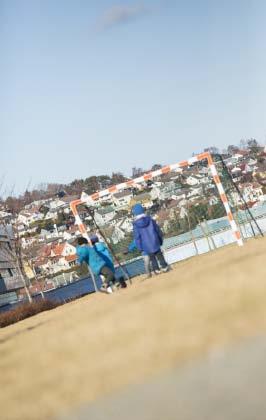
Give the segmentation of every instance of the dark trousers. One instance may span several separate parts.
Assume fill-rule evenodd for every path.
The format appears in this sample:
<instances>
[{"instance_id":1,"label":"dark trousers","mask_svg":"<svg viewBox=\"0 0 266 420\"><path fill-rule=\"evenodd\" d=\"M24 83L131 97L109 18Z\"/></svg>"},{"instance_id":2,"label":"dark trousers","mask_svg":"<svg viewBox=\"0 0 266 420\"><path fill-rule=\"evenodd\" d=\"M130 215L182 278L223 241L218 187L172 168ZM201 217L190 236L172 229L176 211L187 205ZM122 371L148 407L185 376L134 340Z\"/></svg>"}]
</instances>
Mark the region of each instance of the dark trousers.
<instances>
[{"instance_id":1,"label":"dark trousers","mask_svg":"<svg viewBox=\"0 0 266 420\"><path fill-rule=\"evenodd\" d=\"M99 274L103 276L104 276L105 280L104 282L107 286L108 287L114 285L116 281L115 276L113 272L109 267L105 266L101 269L101 270ZM127 287L127 285L124 279L125 278L119 278L118 281L122 288L123 286L123 288Z\"/></svg>"},{"instance_id":2,"label":"dark trousers","mask_svg":"<svg viewBox=\"0 0 266 420\"><path fill-rule=\"evenodd\" d=\"M150 257L153 270L154 271L159 271L160 269L159 265L160 264L161 268L165 268L168 266L166 262L163 254L161 250L160 250L155 253L151 254L149 254ZM159 264L157 263L159 262Z\"/></svg>"},{"instance_id":3,"label":"dark trousers","mask_svg":"<svg viewBox=\"0 0 266 420\"><path fill-rule=\"evenodd\" d=\"M113 272L109 267L105 266L101 268L100 275L104 276L105 280L105 284L106 282L107 286L109 286L115 283L115 277Z\"/></svg>"}]
</instances>

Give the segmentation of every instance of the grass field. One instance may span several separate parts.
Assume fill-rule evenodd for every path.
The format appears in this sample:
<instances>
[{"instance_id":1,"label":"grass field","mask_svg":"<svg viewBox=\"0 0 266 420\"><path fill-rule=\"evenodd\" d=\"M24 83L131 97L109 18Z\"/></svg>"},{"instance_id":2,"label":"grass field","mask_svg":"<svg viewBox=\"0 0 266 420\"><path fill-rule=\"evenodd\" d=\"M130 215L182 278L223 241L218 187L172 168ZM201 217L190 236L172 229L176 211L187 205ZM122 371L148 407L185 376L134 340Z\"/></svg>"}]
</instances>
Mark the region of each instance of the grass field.
<instances>
[{"instance_id":1,"label":"grass field","mask_svg":"<svg viewBox=\"0 0 266 420\"><path fill-rule=\"evenodd\" d=\"M50 311L45 312L0 330L0 395L1 419L37 420L52 419L87 402L120 389L128 384L140 383L149 377L198 357L205 353L246 337L266 332L266 270L265 266L266 238L248 241L243 248L231 246L176 264L172 272L144 281L142 276L133 280L133 285L112 295L99 294L88 296Z\"/></svg>"}]
</instances>

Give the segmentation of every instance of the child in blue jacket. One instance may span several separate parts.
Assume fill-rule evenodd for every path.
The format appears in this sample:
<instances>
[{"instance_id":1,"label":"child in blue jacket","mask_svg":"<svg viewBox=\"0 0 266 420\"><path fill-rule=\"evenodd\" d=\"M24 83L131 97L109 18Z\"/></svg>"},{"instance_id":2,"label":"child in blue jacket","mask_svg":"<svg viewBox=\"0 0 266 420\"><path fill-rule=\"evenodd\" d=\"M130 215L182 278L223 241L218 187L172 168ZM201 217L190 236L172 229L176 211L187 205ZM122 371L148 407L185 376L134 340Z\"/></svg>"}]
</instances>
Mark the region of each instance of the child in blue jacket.
<instances>
[{"instance_id":1,"label":"child in blue jacket","mask_svg":"<svg viewBox=\"0 0 266 420\"><path fill-rule=\"evenodd\" d=\"M88 243L87 239L83 238L78 238L78 244L80 245L77 249L77 254L79 257L79 263L82 263L84 261L89 265L92 271L96 276L100 276L104 278L104 282L106 286L107 292L109 287L113 288L113 287L116 282L115 273L115 269L112 257L105 243L103 242L99 242L99 239L97 235L93 235L90 237L91 247ZM123 288L128 287L124 279L119 279L117 284Z\"/></svg>"},{"instance_id":2,"label":"child in blue jacket","mask_svg":"<svg viewBox=\"0 0 266 420\"><path fill-rule=\"evenodd\" d=\"M106 291L111 292L110 288L115 284L115 280L114 271L110 266L111 264L107 263L106 260L101 253L97 251L96 247L88 245L88 239L81 237L77 239L78 245L76 251L78 258L78 263L80 264L86 262L90 267L92 271L95 276L99 276L100 275L104 277L106 285Z\"/></svg>"},{"instance_id":3,"label":"child in blue jacket","mask_svg":"<svg viewBox=\"0 0 266 420\"><path fill-rule=\"evenodd\" d=\"M94 245L95 250L99 253L104 260L107 266L111 269L113 273L115 273L115 269L112 256L109 251L109 250L107 246L104 242L99 242L99 239L97 235L92 235L91 237L90 235L90 240L93 247Z\"/></svg>"},{"instance_id":4,"label":"child in blue jacket","mask_svg":"<svg viewBox=\"0 0 266 420\"><path fill-rule=\"evenodd\" d=\"M110 268L114 275L115 277L115 269L113 259L111 254L105 242L100 242L98 236L93 234L90 238L90 240L92 245L95 249L101 256L104 260L106 264L106 266ZM115 284L123 288L126 288L127 286L126 282L123 277L120 277ZM116 277L115 280L116 282Z\"/></svg>"},{"instance_id":5,"label":"child in blue jacket","mask_svg":"<svg viewBox=\"0 0 266 420\"><path fill-rule=\"evenodd\" d=\"M161 246L163 242L163 237L162 232L159 226L150 216L146 215L143 206L139 203L138 203L132 207L132 213L134 217L133 225L133 229L134 239L137 247L142 253L146 253L151 259L155 273L160 271L159 262L162 271L165 272L169 270L169 267L165 260L165 259L161 250Z\"/></svg>"},{"instance_id":6,"label":"child in blue jacket","mask_svg":"<svg viewBox=\"0 0 266 420\"><path fill-rule=\"evenodd\" d=\"M154 274L159 274L159 271L156 271L156 264L158 265L156 261L154 265L153 257L152 259L146 252L142 252L143 259L144 263L145 271L147 278L150 278L152 275L152 271L156 273ZM138 249L136 243L134 239L129 245L127 249L124 253L125 254L127 254L133 252ZM155 265L155 269L154 267Z\"/></svg>"}]
</instances>

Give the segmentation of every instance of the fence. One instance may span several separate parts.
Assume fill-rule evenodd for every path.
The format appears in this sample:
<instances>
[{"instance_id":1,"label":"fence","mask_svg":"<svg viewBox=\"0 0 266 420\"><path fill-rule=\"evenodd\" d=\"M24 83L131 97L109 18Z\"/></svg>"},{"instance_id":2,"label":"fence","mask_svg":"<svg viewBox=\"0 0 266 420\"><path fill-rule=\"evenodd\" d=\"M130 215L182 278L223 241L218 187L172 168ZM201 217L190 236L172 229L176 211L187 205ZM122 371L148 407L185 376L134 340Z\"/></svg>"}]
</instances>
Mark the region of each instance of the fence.
<instances>
[{"instance_id":1,"label":"fence","mask_svg":"<svg viewBox=\"0 0 266 420\"><path fill-rule=\"evenodd\" d=\"M207 221L210 237L208 242L207 238L202 233L198 226L192 231L195 239L195 245L191 240L190 233L186 233L171 237L165 239L163 247L166 258L170 264L197 255L201 254L228 244L234 242L234 238L232 234L228 220L225 216L219 219ZM90 277L86 277L78 280L70 278L61 276L55 282L56 289L44 292L44 296L48 299L58 301L63 303L76 298L95 291L94 285ZM144 265L142 257L138 256L129 260L122 262L130 276L133 277L144 273ZM252 215L258 224L262 232L266 232L266 201L257 207L251 210ZM249 238L254 236L253 231L250 225L250 221L245 221L245 211L239 210L239 217L242 221L240 227L244 238ZM7 304L15 301L15 294L6 301L1 303L6 306L0 306L0 312L14 308L16 304L9 305ZM121 270L118 266L116 270L118 276L122 275ZM41 299L40 294L32 298L35 299ZM100 286L100 280L96 279L98 287Z\"/></svg>"}]
</instances>

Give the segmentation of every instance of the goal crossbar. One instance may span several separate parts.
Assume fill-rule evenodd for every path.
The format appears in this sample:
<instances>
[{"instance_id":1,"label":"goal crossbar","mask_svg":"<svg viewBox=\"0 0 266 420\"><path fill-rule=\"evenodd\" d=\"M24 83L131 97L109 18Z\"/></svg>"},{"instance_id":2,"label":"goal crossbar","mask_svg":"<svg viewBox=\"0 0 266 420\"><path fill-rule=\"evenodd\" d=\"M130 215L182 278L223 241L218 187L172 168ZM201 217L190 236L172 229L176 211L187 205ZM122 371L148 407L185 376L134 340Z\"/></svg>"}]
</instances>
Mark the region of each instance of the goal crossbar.
<instances>
[{"instance_id":1,"label":"goal crossbar","mask_svg":"<svg viewBox=\"0 0 266 420\"><path fill-rule=\"evenodd\" d=\"M78 207L79 205L91 203L111 194L120 192L137 184L139 184L170 172L179 168L183 168L204 160L207 160L210 171L225 209L233 234L235 240L239 246L243 246L243 242L240 231L234 219L227 196L223 187L214 162L210 153L206 152L205 153L199 154L187 160L181 161L181 162L165 166L157 170L146 173L144 175L110 187L106 189L96 192L85 199L81 197L80 199L72 201L70 204L70 208L75 218L75 223L78 227L82 235L88 238L87 230L80 217L78 211Z\"/></svg>"}]
</instances>

